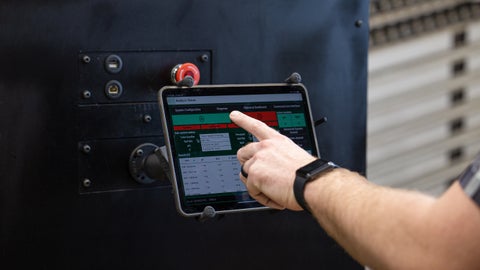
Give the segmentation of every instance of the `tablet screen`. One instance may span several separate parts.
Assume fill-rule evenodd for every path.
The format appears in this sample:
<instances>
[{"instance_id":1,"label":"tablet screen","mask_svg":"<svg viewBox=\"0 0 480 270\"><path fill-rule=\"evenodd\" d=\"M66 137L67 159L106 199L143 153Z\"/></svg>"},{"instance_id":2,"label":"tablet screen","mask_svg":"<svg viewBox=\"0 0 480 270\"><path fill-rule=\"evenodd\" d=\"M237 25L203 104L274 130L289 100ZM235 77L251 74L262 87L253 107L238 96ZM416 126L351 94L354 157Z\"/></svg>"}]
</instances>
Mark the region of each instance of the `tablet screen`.
<instances>
[{"instance_id":1,"label":"tablet screen","mask_svg":"<svg viewBox=\"0 0 480 270\"><path fill-rule=\"evenodd\" d=\"M165 87L160 90L159 97L165 137L172 174L177 207L180 213L186 216L200 215L206 206L212 206L217 213L258 210L265 208L248 195L246 188L239 178L240 166L236 156L237 150L246 144L255 140L253 136L231 122L228 114L234 110L238 110L264 122L269 126L277 130L314 155L318 155L316 139L313 128L307 93L302 84L280 84L276 85L226 85L196 86L192 88Z\"/></svg>"}]
</instances>

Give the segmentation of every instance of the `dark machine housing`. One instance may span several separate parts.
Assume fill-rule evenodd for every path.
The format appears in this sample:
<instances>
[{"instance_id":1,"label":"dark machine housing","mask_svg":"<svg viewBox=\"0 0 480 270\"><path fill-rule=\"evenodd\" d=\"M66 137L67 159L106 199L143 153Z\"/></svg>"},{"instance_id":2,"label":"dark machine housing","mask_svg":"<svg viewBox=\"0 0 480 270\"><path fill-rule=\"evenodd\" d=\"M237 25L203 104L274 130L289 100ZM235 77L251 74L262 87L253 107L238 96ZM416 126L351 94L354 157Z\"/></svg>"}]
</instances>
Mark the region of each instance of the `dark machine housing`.
<instances>
[{"instance_id":1,"label":"dark machine housing","mask_svg":"<svg viewBox=\"0 0 480 270\"><path fill-rule=\"evenodd\" d=\"M32 1L7 1L0 2L0 269L335 269L362 269L305 212L267 211L231 214L202 222L180 216L175 209L170 182L166 178L143 182L131 176L128 162L132 151L142 144L164 145L156 91L171 83L171 69L180 63L191 63L199 67L199 84L279 83L296 71L309 91L314 121L327 117L329 121L316 129L321 156L345 167L365 174L366 96L368 33L368 1L336 0L256 0L236 1L214 0L201 1L183 0L154 1L150 0Z\"/></svg>"}]
</instances>

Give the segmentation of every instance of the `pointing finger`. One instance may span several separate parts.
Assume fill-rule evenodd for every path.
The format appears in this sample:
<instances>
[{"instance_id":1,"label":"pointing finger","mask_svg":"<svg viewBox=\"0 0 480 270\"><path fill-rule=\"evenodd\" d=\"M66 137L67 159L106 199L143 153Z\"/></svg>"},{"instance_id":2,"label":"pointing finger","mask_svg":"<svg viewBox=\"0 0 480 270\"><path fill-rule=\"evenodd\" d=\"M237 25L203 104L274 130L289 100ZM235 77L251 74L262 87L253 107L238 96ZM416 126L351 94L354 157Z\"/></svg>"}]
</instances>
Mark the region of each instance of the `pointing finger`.
<instances>
[{"instance_id":1,"label":"pointing finger","mask_svg":"<svg viewBox=\"0 0 480 270\"><path fill-rule=\"evenodd\" d=\"M230 119L236 124L240 127L244 129L260 140L268 139L278 135L277 131L271 128L264 123L256 119L246 115L238 111L232 111L230 114Z\"/></svg>"}]
</instances>

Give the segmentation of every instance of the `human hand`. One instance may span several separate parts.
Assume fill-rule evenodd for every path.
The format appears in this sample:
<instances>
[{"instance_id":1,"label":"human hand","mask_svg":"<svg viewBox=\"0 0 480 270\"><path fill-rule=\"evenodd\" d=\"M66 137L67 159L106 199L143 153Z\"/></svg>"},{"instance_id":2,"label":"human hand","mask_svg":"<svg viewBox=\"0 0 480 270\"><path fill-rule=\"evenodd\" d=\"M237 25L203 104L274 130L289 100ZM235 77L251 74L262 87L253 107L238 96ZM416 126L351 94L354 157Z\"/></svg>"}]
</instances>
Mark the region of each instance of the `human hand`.
<instances>
[{"instance_id":1,"label":"human hand","mask_svg":"<svg viewBox=\"0 0 480 270\"><path fill-rule=\"evenodd\" d=\"M250 133L258 139L258 142L254 142L250 143L238 150L237 157L242 166L244 171L249 175L246 179L241 173L240 178L247 188L250 195L260 203L271 208L280 209L301 210L294 196L293 189L293 184L295 177L296 170L316 159L288 138L275 130L269 127L264 123L237 111L232 111L229 118L236 124Z\"/></svg>"}]
</instances>

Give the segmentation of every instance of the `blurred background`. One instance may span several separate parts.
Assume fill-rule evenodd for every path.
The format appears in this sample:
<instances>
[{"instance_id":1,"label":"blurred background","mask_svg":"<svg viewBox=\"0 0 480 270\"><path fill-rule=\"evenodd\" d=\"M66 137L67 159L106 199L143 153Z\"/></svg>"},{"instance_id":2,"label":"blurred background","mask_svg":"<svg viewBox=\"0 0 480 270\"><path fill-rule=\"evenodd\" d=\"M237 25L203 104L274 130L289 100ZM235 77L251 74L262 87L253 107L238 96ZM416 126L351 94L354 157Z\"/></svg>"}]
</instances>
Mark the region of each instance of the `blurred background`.
<instances>
[{"instance_id":1,"label":"blurred background","mask_svg":"<svg viewBox=\"0 0 480 270\"><path fill-rule=\"evenodd\" d=\"M460 173L480 150L480 1L444 0L370 0L370 47L369 51L367 173L371 181L384 185L420 190L435 195L440 195Z\"/></svg>"}]
</instances>

